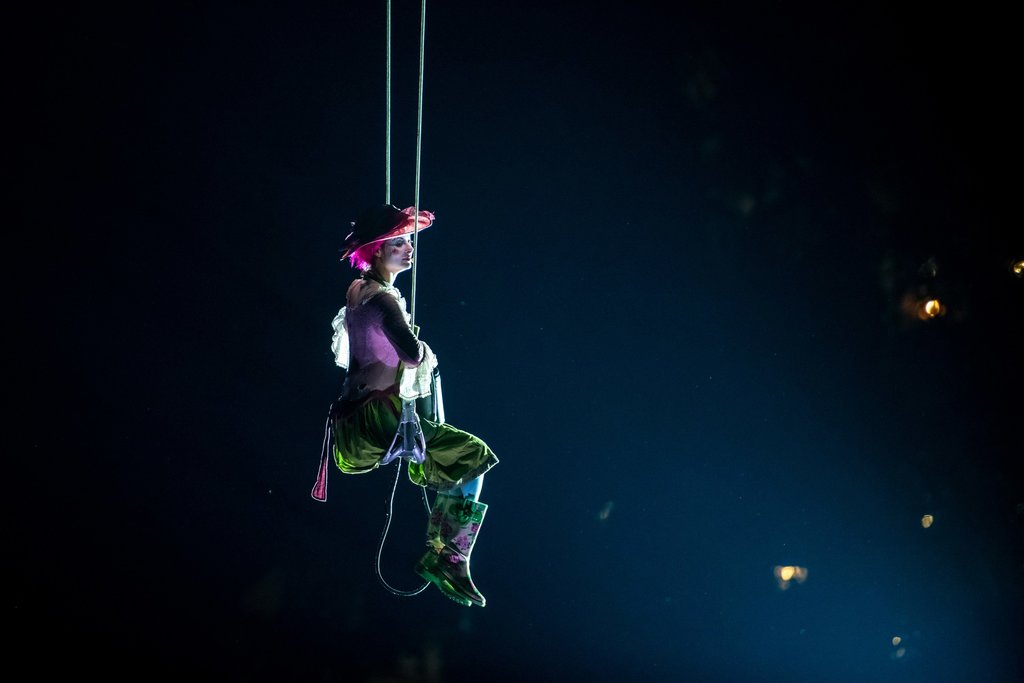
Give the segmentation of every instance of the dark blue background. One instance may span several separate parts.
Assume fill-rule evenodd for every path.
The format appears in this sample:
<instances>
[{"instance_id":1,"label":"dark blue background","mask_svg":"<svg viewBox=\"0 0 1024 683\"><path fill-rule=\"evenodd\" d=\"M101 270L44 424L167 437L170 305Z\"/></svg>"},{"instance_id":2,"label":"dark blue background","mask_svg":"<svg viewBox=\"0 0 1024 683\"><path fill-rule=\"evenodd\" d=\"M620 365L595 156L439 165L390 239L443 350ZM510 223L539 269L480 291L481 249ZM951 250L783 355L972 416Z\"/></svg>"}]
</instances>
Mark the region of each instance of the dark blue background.
<instances>
[{"instance_id":1,"label":"dark blue background","mask_svg":"<svg viewBox=\"0 0 1024 683\"><path fill-rule=\"evenodd\" d=\"M455 680L748 681L1012 681L1024 675L1019 645L1024 599L1020 457L1022 282L1008 266L1024 256L1016 175L1004 167L1020 157L1011 21L993 5L899 11L879 2L840 10L818 3L744 4L434 3L428 8L420 200L438 219L419 241L415 322L440 359L448 421L485 439L502 459L483 487L489 510L472 568L489 606L464 610L431 589L413 599L393 596L378 583L374 565L395 469L355 478L332 472L326 505L310 500L327 408L341 387L330 349L331 322L355 273L337 259L348 221L384 196L384 3L160 2L114 7L62 2L8 16L16 233L6 249L14 310L12 394L8 614L15 660L120 678L162 673L236 680L425 681ZM392 202L413 204L419 4L394 4ZM413 589L425 518L418 490L402 479L380 569L394 587ZM903 307L936 296L947 314L923 323ZM775 565L806 566L808 580L780 591Z\"/></svg>"}]
</instances>

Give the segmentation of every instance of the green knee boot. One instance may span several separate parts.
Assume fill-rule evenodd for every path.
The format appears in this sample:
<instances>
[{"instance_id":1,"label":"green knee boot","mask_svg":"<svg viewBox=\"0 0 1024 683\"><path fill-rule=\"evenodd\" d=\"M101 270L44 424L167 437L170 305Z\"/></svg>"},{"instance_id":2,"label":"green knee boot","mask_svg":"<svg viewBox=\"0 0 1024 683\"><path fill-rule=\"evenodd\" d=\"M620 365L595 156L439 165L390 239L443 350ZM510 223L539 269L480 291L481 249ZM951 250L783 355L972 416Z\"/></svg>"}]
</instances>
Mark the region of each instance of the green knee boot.
<instances>
[{"instance_id":1,"label":"green knee boot","mask_svg":"<svg viewBox=\"0 0 1024 683\"><path fill-rule=\"evenodd\" d=\"M415 570L421 577L436 584L446 596L464 606L471 606L471 602L451 585L439 572L437 567L439 554L444 547L448 536L442 537L441 531L447 500L453 497L438 493L429 516L426 537L427 550L417 563ZM445 528L450 530L450 524L446 523Z\"/></svg>"},{"instance_id":2,"label":"green knee boot","mask_svg":"<svg viewBox=\"0 0 1024 683\"><path fill-rule=\"evenodd\" d=\"M476 605L485 606L486 600L473 583L470 573L469 561L471 552L488 506L470 499L439 494L435 500L428 524L427 538L428 550L416 565L416 571L422 577L436 584L445 595L464 606Z\"/></svg>"}]
</instances>

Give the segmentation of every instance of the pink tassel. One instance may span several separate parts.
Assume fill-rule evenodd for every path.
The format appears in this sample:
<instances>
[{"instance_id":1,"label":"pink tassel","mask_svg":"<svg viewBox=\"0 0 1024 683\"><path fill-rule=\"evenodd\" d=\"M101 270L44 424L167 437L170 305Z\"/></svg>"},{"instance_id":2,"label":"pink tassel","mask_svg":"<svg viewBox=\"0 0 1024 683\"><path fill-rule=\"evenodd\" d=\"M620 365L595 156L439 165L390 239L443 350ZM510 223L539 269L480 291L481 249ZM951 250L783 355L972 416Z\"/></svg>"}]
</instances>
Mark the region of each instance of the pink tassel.
<instances>
[{"instance_id":1,"label":"pink tassel","mask_svg":"<svg viewBox=\"0 0 1024 683\"><path fill-rule=\"evenodd\" d=\"M329 417L325 430L325 436L318 473L315 484L311 492L312 498L320 502L325 502L327 497L328 457L329 452L328 445L331 434L330 418Z\"/></svg>"},{"instance_id":2,"label":"pink tassel","mask_svg":"<svg viewBox=\"0 0 1024 683\"><path fill-rule=\"evenodd\" d=\"M316 500L320 502L325 502L327 497L326 491L327 487L327 457L322 457L316 482L311 492L311 496Z\"/></svg>"}]
</instances>

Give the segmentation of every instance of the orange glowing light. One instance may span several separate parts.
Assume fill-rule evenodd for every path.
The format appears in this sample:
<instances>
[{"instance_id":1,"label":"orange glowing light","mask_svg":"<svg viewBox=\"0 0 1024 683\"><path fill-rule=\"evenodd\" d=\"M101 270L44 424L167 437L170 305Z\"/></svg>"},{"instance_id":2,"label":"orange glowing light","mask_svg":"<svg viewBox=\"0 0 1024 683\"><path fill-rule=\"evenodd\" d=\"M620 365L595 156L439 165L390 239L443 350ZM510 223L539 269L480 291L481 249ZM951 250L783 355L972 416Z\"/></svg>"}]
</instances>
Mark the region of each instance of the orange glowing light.
<instances>
[{"instance_id":1,"label":"orange glowing light","mask_svg":"<svg viewBox=\"0 0 1024 683\"><path fill-rule=\"evenodd\" d=\"M923 528L929 528L933 524L934 520L933 516L929 514L925 514L921 520L921 524Z\"/></svg>"},{"instance_id":2,"label":"orange glowing light","mask_svg":"<svg viewBox=\"0 0 1024 683\"><path fill-rule=\"evenodd\" d=\"M774 569L774 574L779 584L779 588L783 590L788 589L791 581L795 581L802 584L806 578L808 573L806 568L797 566L776 566Z\"/></svg>"},{"instance_id":3,"label":"orange glowing light","mask_svg":"<svg viewBox=\"0 0 1024 683\"><path fill-rule=\"evenodd\" d=\"M929 299L918 303L917 308L917 317L921 320L927 320L935 318L944 314L946 309L944 305L937 299Z\"/></svg>"},{"instance_id":4,"label":"orange glowing light","mask_svg":"<svg viewBox=\"0 0 1024 683\"><path fill-rule=\"evenodd\" d=\"M1024 260L1019 260L1012 263L1011 268L1012 272L1017 276L1020 277L1024 276Z\"/></svg>"}]
</instances>

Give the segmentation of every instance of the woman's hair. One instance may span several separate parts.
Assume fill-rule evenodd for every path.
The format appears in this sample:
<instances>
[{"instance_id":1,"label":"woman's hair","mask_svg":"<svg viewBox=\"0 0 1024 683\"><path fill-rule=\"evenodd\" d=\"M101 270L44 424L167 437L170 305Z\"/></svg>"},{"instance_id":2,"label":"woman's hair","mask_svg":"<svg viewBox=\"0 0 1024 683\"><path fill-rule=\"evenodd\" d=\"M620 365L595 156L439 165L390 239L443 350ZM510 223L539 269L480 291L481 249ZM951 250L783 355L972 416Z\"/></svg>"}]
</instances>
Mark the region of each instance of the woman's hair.
<instances>
[{"instance_id":1,"label":"woman's hair","mask_svg":"<svg viewBox=\"0 0 1024 683\"><path fill-rule=\"evenodd\" d=\"M369 270L373 265L373 258L376 251L384 246L387 240L372 242L364 245L355 250L349 257L350 265L354 268L364 271Z\"/></svg>"}]
</instances>

